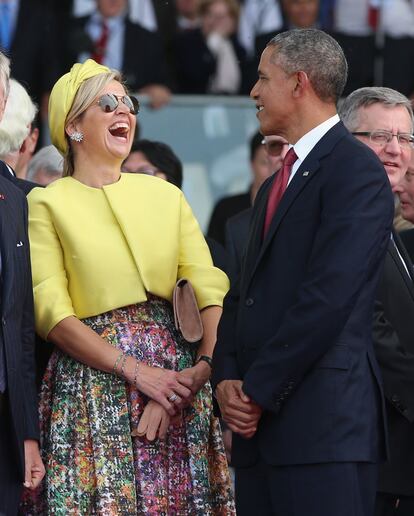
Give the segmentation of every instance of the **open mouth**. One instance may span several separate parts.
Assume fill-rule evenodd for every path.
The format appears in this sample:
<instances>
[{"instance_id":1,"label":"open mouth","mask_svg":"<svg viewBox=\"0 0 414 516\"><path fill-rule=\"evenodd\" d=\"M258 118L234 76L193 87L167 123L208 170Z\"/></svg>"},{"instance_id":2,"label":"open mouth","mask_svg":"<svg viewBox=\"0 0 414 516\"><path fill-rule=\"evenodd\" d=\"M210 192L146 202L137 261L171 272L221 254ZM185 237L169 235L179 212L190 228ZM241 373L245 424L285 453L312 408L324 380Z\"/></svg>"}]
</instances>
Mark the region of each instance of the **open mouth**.
<instances>
[{"instance_id":1,"label":"open mouth","mask_svg":"<svg viewBox=\"0 0 414 516\"><path fill-rule=\"evenodd\" d=\"M129 125L126 123L120 122L118 122L109 127L109 132L110 132L112 136L126 140L128 136L129 130Z\"/></svg>"}]
</instances>

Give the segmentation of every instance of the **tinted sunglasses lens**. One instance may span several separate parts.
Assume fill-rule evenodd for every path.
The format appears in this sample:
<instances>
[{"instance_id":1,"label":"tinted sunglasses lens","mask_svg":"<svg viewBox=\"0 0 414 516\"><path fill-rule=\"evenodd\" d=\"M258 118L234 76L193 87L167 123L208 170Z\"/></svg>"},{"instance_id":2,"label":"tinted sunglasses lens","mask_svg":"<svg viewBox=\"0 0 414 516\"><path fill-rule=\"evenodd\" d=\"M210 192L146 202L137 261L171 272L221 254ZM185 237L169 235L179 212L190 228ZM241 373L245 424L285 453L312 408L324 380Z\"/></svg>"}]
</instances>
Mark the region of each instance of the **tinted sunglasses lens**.
<instances>
[{"instance_id":1,"label":"tinted sunglasses lens","mask_svg":"<svg viewBox=\"0 0 414 516\"><path fill-rule=\"evenodd\" d=\"M127 106L131 113L132 114L138 114L139 110L139 100L132 96L125 96L123 99L124 104Z\"/></svg>"},{"instance_id":2,"label":"tinted sunglasses lens","mask_svg":"<svg viewBox=\"0 0 414 516\"><path fill-rule=\"evenodd\" d=\"M112 112L115 110L118 105L118 99L114 96L110 94L105 94L100 98L98 102L103 111L107 113Z\"/></svg>"},{"instance_id":3,"label":"tinted sunglasses lens","mask_svg":"<svg viewBox=\"0 0 414 516\"><path fill-rule=\"evenodd\" d=\"M266 143L267 150L270 155L273 156L279 156L282 152L284 145L283 143L275 141L271 141Z\"/></svg>"}]
</instances>

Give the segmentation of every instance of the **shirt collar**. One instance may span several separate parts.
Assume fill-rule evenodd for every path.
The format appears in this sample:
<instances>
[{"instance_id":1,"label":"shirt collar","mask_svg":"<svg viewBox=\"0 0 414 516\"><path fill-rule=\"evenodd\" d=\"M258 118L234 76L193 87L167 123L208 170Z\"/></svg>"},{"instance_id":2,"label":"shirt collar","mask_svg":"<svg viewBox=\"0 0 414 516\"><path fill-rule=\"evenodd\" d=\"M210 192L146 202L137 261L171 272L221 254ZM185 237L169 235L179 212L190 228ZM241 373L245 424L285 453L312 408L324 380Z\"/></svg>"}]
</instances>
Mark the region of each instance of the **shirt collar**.
<instances>
[{"instance_id":1,"label":"shirt collar","mask_svg":"<svg viewBox=\"0 0 414 516\"><path fill-rule=\"evenodd\" d=\"M336 114L329 118L311 130L299 139L293 147L296 154L300 163L304 161L307 156L323 136L335 125L340 121L338 114Z\"/></svg>"}]
</instances>

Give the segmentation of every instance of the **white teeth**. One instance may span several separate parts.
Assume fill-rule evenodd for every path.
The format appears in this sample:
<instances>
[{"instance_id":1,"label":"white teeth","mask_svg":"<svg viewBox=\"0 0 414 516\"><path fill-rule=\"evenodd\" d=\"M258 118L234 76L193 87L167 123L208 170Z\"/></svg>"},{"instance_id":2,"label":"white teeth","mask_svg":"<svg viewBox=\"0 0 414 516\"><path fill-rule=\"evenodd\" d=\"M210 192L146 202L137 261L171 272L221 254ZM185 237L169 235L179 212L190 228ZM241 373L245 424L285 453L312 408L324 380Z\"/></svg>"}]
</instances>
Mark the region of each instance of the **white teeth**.
<instances>
[{"instance_id":1,"label":"white teeth","mask_svg":"<svg viewBox=\"0 0 414 516\"><path fill-rule=\"evenodd\" d=\"M264 106L258 106L258 110L259 112L263 110L264 108Z\"/></svg>"},{"instance_id":2,"label":"white teeth","mask_svg":"<svg viewBox=\"0 0 414 516\"><path fill-rule=\"evenodd\" d=\"M127 123L122 122L118 122L114 124L108 129L113 130L115 130L121 128L129 129L129 127Z\"/></svg>"}]
</instances>

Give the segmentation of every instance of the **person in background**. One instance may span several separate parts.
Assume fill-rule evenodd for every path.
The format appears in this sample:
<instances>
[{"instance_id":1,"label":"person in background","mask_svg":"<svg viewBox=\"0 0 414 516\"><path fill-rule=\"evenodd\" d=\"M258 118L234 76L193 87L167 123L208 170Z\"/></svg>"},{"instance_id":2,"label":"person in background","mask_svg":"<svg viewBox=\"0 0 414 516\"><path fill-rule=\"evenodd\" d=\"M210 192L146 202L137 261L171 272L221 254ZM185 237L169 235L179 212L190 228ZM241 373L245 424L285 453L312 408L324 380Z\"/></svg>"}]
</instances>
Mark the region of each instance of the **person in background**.
<instances>
[{"instance_id":1,"label":"person in background","mask_svg":"<svg viewBox=\"0 0 414 516\"><path fill-rule=\"evenodd\" d=\"M142 139L133 142L130 153L122 165L122 171L133 173L141 173L154 176L166 180L181 189L182 185L183 177L182 163L169 146L164 143Z\"/></svg>"},{"instance_id":2,"label":"person in background","mask_svg":"<svg viewBox=\"0 0 414 516\"><path fill-rule=\"evenodd\" d=\"M32 498L27 492L22 509L31 514L54 512L92 514L235 514L229 476L218 419L213 416L211 390L209 382L211 359L223 297L228 287L228 280L224 273L213 266L203 235L181 191L172 184L146 174L123 174L121 167L131 148L138 109L137 100L127 94L119 73L91 60L76 64L55 84L50 97L50 132L52 142L64 157L64 177L43 188L35 188L29 197L29 219L37 333L57 346L44 375L40 402L42 451L46 466L45 482ZM175 327L171 299L176 280L184 277L191 282L195 291L205 334L197 347L186 343Z\"/></svg>"},{"instance_id":3,"label":"person in background","mask_svg":"<svg viewBox=\"0 0 414 516\"><path fill-rule=\"evenodd\" d=\"M410 161L408 165L408 169L402 181L396 186L396 192L399 198L400 210L402 217L409 223L414 224L414 153L412 150ZM412 262L414 262L414 229L410 228L411 229L406 229L400 232L399 235L410 256Z\"/></svg>"},{"instance_id":4,"label":"person in background","mask_svg":"<svg viewBox=\"0 0 414 516\"><path fill-rule=\"evenodd\" d=\"M96 7L93 13L86 16L71 19L68 30L64 62L68 68L75 62L83 62L87 59L92 57L98 62L115 69L121 70L129 90L148 96L150 100L150 105L154 108L160 108L169 102L171 93L168 84L166 61L162 42L158 34L130 21L127 0L96 0Z\"/></svg>"},{"instance_id":5,"label":"person in background","mask_svg":"<svg viewBox=\"0 0 414 516\"><path fill-rule=\"evenodd\" d=\"M161 142L147 140L143 140L134 141L131 148L131 152L123 164L122 169L124 172L141 173L155 176L167 181L181 189L183 181L183 168L182 163L178 157L169 146ZM220 243L211 238L207 237L206 240L215 266L228 273L228 258L224 248Z\"/></svg>"},{"instance_id":6,"label":"person in background","mask_svg":"<svg viewBox=\"0 0 414 516\"><path fill-rule=\"evenodd\" d=\"M12 79L10 81L10 91L3 118L0 124L0 158L6 163L0 169L0 174L10 180L27 194L35 185L21 177L26 175L26 170L27 162L30 158L36 145L38 137L38 130L32 126L34 120L37 112L37 108L22 85ZM16 170L19 170L20 176L16 176Z\"/></svg>"},{"instance_id":7,"label":"person in background","mask_svg":"<svg viewBox=\"0 0 414 516\"><path fill-rule=\"evenodd\" d=\"M44 467L39 454L39 423L37 413L37 400L35 383L33 302L29 245L27 230L27 203L24 194L2 175L0 177L0 241L1 275L0 293L1 299L0 311L2 331L0 333L0 515L16 516L23 484L30 489L37 488L44 474ZM8 58L0 51L0 122L3 115L9 90L9 81L10 67ZM7 166L0 162L0 170Z\"/></svg>"},{"instance_id":8,"label":"person in background","mask_svg":"<svg viewBox=\"0 0 414 516\"><path fill-rule=\"evenodd\" d=\"M200 24L199 28L185 30L177 33L175 46L176 74L178 88L176 92L186 94L239 94L243 89L242 83L245 54L236 36L239 12L239 6L237 0L200 0L199 8Z\"/></svg>"},{"instance_id":9,"label":"person in background","mask_svg":"<svg viewBox=\"0 0 414 516\"><path fill-rule=\"evenodd\" d=\"M319 9L320 0L281 0L280 2L282 9L284 21L283 26L277 31L273 31L261 34L256 38L256 54L259 59L269 40L278 32L293 29L318 28Z\"/></svg>"},{"instance_id":10,"label":"person in background","mask_svg":"<svg viewBox=\"0 0 414 516\"><path fill-rule=\"evenodd\" d=\"M176 23L178 31L198 28L200 24L199 8L200 0L175 0L176 16Z\"/></svg>"},{"instance_id":11,"label":"person in background","mask_svg":"<svg viewBox=\"0 0 414 516\"><path fill-rule=\"evenodd\" d=\"M32 158L28 164L27 179L41 186L46 186L57 179L61 178L63 173L63 159L61 155L53 145L49 145L40 149Z\"/></svg>"},{"instance_id":12,"label":"person in background","mask_svg":"<svg viewBox=\"0 0 414 516\"><path fill-rule=\"evenodd\" d=\"M373 339L375 353L381 370L386 401L390 460L380 467L376 503L375 516L386 516L394 513L403 516L412 516L414 512L414 486L412 481L414 474L414 327L412 323L414 316L414 274L410 257L394 229L388 240L387 252L377 291L373 323ZM389 88L377 87L368 87L355 90L341 104L340 115L345 125L355 136L376 153L383 164L393 192L398 192L408 168L414 143L413 128L413 113L410 102L403 94Z\"/></svg>"},{"instance_id":13,"label":"person in background","mask_svg":"<svg viewBox=\"0 0 414 516\"><path fill-rule=\"evenodd\" d=\"M381 162L368 147L355 139L339 120L335 107L346 83L347 65L341 46L327 34L317 29L296 29L279 34L272 39L261 56L257 82L251 92L262 134L283 136L290 144L280 173L266 180L255 199L250 233L240 278L226 296L213 357L212 385L224 420L233 432L232 464L235 468L236 506L238 516L288 514L295 516L373 516L379 463L385 456L383 397L379 368L373 351L371 326L375 293L390 234L394 208L392 192Z\"/></svg>"},{"instance_id":14,"label":"person in background","mask_svg":"<svg viewBox=\"0 0 414 516\"><path fill-rule=\"evenodd\" d=\"M56 30L56 20L53 6L41 0L1 0L0 5L0 46L11 59L11 76L26 87L30 96L40 108L40 113L36 125L40 128L47 120L47 107L50 90L59 75L59 57L58 47L59 41Z\"/></svg>"},{"instance_id":15,"label":"person in background","mask_svg":"<svg viewBox=\"0 0 414 516\"><path fill-rule=\"evenodd\" d=\"M28 94L25 88L16 80L10 78L10 90L8 100L3 118L0 124L0 158L8 164L13 170L17 177L21 179L26 179L26 174L27 164L33 154L38 140L39 132L34 123L37 112L37 107Z\"/></svg>"},{"instance_id":16,"label":"person in background","mask_svg":"<svg viewBox=\"0 0 414 516\"><path fill-rule=\"evenodd\" d=\"M273 174L278 172L282 166L283 160L288 150L288 142L282 137L272 135L263 137L258 131L254 136L251 142L251 162L254 181L251 190L251 205L254 205L254 200L259 189L265 180ZM247 243L252 212L251 207L231 217L225 222L225 247L229 261L227 269L231 282L235 281L241 270L242 260Z\"/></svg>"},{"instance_id":17,"label":"person in background","mask_svg":"<svg viewBox=\"0 0 414 516\"><path fill-rule=\"evenodd\" d=\"M265 179L280 168L283 157L287 150L287 143L285 139L281 137L272 135L263 137L258 131L251 138L249 144L249 150L250 166L252 177L252 183L248 192L226 197L219 200L213 209L208 228L207 235L224 245L225 243L225 228L227 220L234 215L250 208L260 187Z\"/></svg>"}]
</instances>

